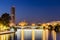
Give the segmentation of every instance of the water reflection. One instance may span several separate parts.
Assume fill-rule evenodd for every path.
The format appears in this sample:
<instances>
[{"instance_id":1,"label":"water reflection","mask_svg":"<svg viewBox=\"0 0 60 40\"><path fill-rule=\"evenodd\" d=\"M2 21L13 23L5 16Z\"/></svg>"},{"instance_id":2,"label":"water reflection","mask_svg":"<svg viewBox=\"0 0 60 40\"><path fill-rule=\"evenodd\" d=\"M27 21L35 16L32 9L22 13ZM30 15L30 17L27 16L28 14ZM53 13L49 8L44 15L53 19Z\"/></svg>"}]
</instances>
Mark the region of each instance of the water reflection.
<instances>
[{"instance_id":1,"label":"water reflection","mask_svg":"<svg viewBox=\"0 0 60 40\"><path fill-rule=\"evenodd\" d=\"M32 40L32 30L26 30L28 31L24 30L24 40Z\"/></svg>"},{"instance_id":2,"label":"water reflection","mask_svg":"<svg viewBox=\"0 0 60 40\"><path fill-rule=\"evenodd\" d=\"M57 33L53 30L51 31L47 29L42 30L44 29L17 29L17 32L12 34L10 34L0 35L0 40L59 40L60 38L60 33Z\"/></svg>"},{"instance_id":3,"label":"water reflection","mask_svg":"<svg viewBox=\"0 0 60 40\"><path fill-rule=\"evenodd\" d=\"M48 40L48 29L44 29L43 32L43 38L42 36L43 40Z\"/></svg>"},{"instance_id":4,"label":"water reflection","mask_svg":"<svg viewBox=\"0 0 60 40\"><path fill-rule=\"evenodd\" d=\"M56 40L56 33L53 29L52 31L52 36L53 40Z\"/></svg>"},{"instance_id":5,"label":"water reflection","mask_svg":"<svg viewBox=\"0 0 60 40\"><path fill-rule=\"evenodd\" d=\"M35 40L42 40L42 37L43 33L42 35L43 31L44 30L35 30Z\"/></svg>"},{"instance_id":6,"label":"water reflection","mask_svg":"<svg viewBox=\"0 0 60 40\"><path fill-rule=\"evenodd\" d=\"M17 38L15 39L20 40L21 40L21 30L19 29L18 28L16 34Z\"/></svg>"},{"instance_id":7,"label":"water reflection","mask_svg":"<svg viewBox=\"0 0 60 40\"><path fill-rule=\"evenodd\" d=\"M59 40L60 40L60 33L56 33L56 39Z\"/></svg>"},{"instance_id":8,"label":"water reflection","mask_svg":"<svg viewBox=\"0 0 60 40\"><path fill-rule=\"evenodd\" d=\"M4 35L0 35L0 40L9 40L9 38L10 34L6 34Z\"/></svg>"}]
</instances>

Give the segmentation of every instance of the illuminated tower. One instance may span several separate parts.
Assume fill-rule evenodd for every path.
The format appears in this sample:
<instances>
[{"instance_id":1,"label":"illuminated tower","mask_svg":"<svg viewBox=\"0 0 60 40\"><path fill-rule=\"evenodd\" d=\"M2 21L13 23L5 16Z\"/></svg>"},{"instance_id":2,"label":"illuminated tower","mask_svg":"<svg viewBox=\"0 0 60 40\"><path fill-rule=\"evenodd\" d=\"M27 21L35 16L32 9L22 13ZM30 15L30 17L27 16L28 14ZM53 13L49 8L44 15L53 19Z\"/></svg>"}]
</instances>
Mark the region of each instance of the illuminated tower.
<instances>
[{"instance_id":1,"label":"illuminated tower","mask_svg":"<svg viewBox=\"0 0 60 40\"><path fill-rule=\"evenodd\" d=\"M15 24L15 8L14 5L11 9L11 23L13 27Z\"/></svg>"}]
</instances>

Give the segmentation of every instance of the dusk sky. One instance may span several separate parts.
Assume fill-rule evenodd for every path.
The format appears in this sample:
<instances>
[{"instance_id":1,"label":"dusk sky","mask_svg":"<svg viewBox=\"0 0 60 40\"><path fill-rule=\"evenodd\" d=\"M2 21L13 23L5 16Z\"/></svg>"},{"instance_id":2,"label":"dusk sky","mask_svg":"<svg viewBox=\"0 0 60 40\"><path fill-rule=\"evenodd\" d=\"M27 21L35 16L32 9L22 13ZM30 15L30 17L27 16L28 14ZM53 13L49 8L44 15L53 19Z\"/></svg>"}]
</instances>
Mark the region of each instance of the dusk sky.
<instances>
[{"instance_id":1,"label":"dusk sky","mask_svg":"<svg viewBox=\"0 0 60 40\"><path fill-rule=\"evenodd\" d=\"M29 22L46 22L51 21L60 20L60 1L58 0L0 0L0 16L4 13L6 12L10 14L11 12L11 7L14 5L16 9L15 12L16 10L16 22L22 21L25 20Z\"/></svg>"}]
</instances>

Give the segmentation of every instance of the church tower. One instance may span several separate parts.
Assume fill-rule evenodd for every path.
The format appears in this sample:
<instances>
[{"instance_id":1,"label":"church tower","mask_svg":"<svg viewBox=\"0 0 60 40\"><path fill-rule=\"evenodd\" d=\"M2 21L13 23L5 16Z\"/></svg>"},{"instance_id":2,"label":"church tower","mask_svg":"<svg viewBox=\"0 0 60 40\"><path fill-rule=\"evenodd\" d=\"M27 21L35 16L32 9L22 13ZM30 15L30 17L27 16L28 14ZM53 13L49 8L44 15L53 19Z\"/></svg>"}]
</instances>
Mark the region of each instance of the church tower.
<instances>
[{"instance_id":1,"label":"church tower","mask_svg":"<svg viewBox=\"0 0 60 40\"><path fill-rule=\"evenodd\" d=\"M13 5L11 8L11 26L15 26L15 7Z\"/></svg>"}]
</instances>

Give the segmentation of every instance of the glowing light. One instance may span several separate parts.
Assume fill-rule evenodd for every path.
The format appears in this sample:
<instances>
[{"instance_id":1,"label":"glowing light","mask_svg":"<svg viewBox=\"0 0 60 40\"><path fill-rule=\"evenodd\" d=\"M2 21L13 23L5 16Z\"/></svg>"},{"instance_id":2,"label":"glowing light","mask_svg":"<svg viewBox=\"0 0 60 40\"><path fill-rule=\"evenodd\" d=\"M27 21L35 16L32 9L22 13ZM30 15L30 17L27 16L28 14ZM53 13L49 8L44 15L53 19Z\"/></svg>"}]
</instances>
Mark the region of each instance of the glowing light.
<instances>
[{"instance_id":1,"label":"glowing light","mask_svg":"<svg viewBox=\"0 0 60 40\"><path fill-rule=\"evenodd\" d=\"M10 28L2 24L0 24L0 31L6 31L7 29L11 29Z\"/></svg>"},{"instance_id":2,"label":"glowing light","mask_svg":"<svg viewBox=\"0 0 60 40\"><path fill-rule=\"evenodd\" d=\"M21 33L21 40L24 40L24 30L22 28Z\"/></svg>"},{"instance_id":3,"label":"glowing light","mask_svg":"<svg viewBox=\"0 0 60 40\"><path fill-rule=\"evenodd\" d=\"M56 40L56 32L53 30L52 32L53 40Z\"/></svg>"},{"instance_id":4,"label":"glowing light","mask_svg":"<svg viewBox=\"0 0 60 40\"><path fill-rule=\"evenodd\" d=\"M32 23L32 26L36 26L36 24L34 23Z\"/></svg>"},{"instance_id":5,"label":"glowing light","mask_svg":"<svg viewBox=\"0 0 60 40\"><path fill-rule=\"evenodd\" d=\"M32 30L32 40L35 40L35 32L36 31Z\"/></svg>"},{"instance_id":6,"label":"glowing light","mask_svg":"<svg viewBox=\"0 0 60 40\"><path fill-rule=\"evenodd\" d=\"M24 26L28 25L27 24L27 22L21 22L17 25Z\"/></svg>"},{"instance_id":7,"label":"glowing light","mask_svg":"<svg viewBox=\"0 0 60 40\"><path fill-rule=\"evenodd\" d=\"M47 25L50 25L50 23L47 23Z\"/></svg>"},{"instance_id":8,"label":"glowing light","mask_svg":"<svg viewBox=\"0 0 60 40\"><path fill-rule=\"evenodd\" d=\"M14 26L16 24L13 23L8 24L10 25L10 27Z\"/></svg>"}]
</instances>

